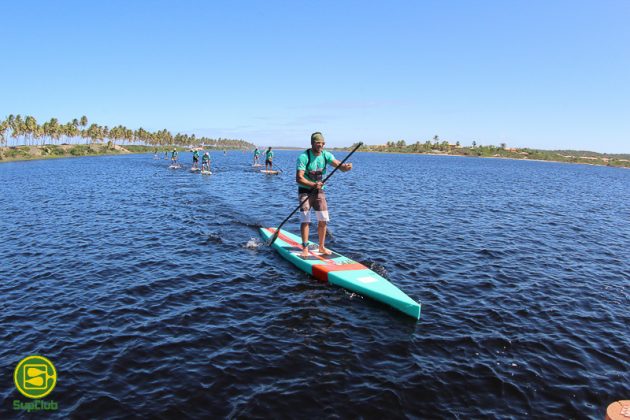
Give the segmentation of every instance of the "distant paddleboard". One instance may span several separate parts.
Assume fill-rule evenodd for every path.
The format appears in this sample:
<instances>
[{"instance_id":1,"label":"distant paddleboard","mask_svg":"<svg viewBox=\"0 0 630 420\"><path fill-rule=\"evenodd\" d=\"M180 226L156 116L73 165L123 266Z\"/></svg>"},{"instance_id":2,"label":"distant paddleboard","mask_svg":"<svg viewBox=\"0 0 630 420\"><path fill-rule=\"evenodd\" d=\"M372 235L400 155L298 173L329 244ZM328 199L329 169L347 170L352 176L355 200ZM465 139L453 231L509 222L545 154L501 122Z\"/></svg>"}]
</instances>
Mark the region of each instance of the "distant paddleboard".
<instances>
[{"instance_id":1,"label":"distant paddleboard","mask_svg":"<svg viewBox=\"0 0 630 420\"><path fill-rule=\"evenodd\" d=\"M178 165L171 165L170 164L169 169L178 169L181 167Z\"/></svg>"},{"instance_id":2,"label":"distant paddleboard","mask_svg":"<svg viewBox=\"0 0 630 420\"><path fill-rule=\"evenodd\" d=\"M255 167L261 167L264 165L260 164L255 164L251 166Z\"/></svg>"},{"instance_id":3,"label":"distant paddleboard","mask_svg":"<svg viewBox=\"0 0 630 420\"><path fill-rule=\"evenodd\" d=\"M194 172L202 170L199 168L191 168L191 172Z\"/></svg>"},{"instance_id":4,"label":"distant paddleboard","mask_svg":"<svg viewBox=\"0 0 630 420\"><path fill-rule=\"evenodd\" d=\"M204 175L210 175L213 173L210 171L201 171L201 174Z\"/></svg>"},{"instance_id":5,"label":"distant paddleboard","mask_svg":"<svg viewBox=\"0 0 630 420\"><path fill-rule=\"evenodd\" d=\"M269 175L275 175L279 174L279 171L271 170L260 170L260 172Z\"/></svg>"}]
</instances>

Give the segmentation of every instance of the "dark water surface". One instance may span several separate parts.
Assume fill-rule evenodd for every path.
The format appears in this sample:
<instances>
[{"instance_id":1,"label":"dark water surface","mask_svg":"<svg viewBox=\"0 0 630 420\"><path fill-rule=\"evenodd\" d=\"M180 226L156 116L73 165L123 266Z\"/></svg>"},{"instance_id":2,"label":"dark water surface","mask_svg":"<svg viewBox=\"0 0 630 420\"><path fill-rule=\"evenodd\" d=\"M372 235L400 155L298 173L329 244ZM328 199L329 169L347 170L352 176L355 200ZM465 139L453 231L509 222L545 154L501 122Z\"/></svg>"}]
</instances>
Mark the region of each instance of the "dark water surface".
<instances>
[{"instance_id":1,"label":"dark water surface","mask_svg":"<svg viewBox=\"0 0 630 420\"><path fill-rule=\"evenodd\" d=\"M361 154L352 157L354 171L332 177L327 198L331 207L330 247L378 271L423 305L419 323L387 307L309 278L260 242L257 227L278 225L296 205L293 169L297 152L278 151L276 161L287 173L269 177L251 170L251 153L214 153L212 177L167 169L168 161L141 154L0 164L0 417L13 414L12 401L21 398L13 383L13 371L19 360L34 353L48 357L58 369L58 384L48 398L59 402L58 417L94 418L141 417L307 417L538 418L602 418L607 404L630 396L630 170L543 162L425 156ZM298 233L297 215L285 228ZM189 167L190 154L184 153L180 159Z\"/></svg>"}]
</instances>

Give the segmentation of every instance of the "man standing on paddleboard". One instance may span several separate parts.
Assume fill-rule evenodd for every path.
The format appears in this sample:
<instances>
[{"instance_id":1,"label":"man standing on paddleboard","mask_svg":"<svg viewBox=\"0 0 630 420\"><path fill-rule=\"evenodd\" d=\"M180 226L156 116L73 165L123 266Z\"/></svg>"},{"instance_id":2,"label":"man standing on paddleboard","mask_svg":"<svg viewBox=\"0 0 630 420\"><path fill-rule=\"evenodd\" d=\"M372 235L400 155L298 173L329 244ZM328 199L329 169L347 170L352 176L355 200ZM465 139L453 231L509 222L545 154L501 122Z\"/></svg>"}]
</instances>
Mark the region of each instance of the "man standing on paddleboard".
<instances>
[{"instance_id":1,"label":"man standing on paddleboard","mask_svg":"<svg viewBox=\"0 0 630 420\"><path fill-rule=\"evenodd\" d=\"M192 169L198 169L199 153L197 149L196 148L193 152L193 160Z\"/></svg>"},{"instance_id":2,"label":"man standing on paddleboard","mask_svg":"<svg viewBox=\"0 0 630 420\"><path fill-rule=\"evenodd\" d=\"M273 170L273 156L274 154L271 149L272 149L270 145L265 153L266 157L265 166L265 170Z\"/></svg>"},{"instance_id":3,"label":"man standing on paddleboard","mask_svg":"<svg viewBox=\"0 0 630 420\"><path fill-rule=\"evenodd\" d=\"M300 154L297 160L296 175L296 181L298 185L298 198L300 203L304 201L300 209L301 221L302 257L308 257L309 253L308 246L311 208L315 209L318 222L319 252L325 255L330 255L331 251L324 246L329 215L322 181L326 173L326 167L328 163L337 168L341 163L329 152L324 150L325 141L323 136L320 132L316 132L311 135L311 148ZM352 169L352 163L346 163L338 167L343 173ZM305 200L308 195L309 199Z\"/></svg>"},{"instance_id":4,"label":"man standing on paddleboard","mask_svg":"<svg viewBox=\"0 0 630 420\"><path fill-rule=\"evenodd\" d=\"M210 172L210 156L208 152L205 152L202 158L202 171L205 171Z\"/></svg>"},{"instance_id":5,"label":"man standing on paddleboard","mask_svg":"<svg viewBox=\"0 0 630 420\"><path fill-rule=\"evenodd\" d=\"M171 156L171 163L172 165L176 165L177 164L178 154L177 150L174 148L172 153Z\"/></svg>"}]
</instances>

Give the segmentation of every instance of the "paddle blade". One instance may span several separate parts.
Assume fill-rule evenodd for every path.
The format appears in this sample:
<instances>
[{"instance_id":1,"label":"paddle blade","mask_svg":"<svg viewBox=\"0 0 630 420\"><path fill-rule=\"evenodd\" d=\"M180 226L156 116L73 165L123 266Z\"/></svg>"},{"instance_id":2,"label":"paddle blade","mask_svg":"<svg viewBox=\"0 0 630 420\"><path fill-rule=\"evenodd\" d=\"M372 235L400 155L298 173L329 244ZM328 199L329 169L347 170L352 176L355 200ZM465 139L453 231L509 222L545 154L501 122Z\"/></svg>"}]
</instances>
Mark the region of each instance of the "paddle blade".
<instances>
[{"instance_id":1,"label":"paddle blade","mask_svg":"<svg viewBox=\"0 0 630 420\"><path fill-rule=\"evenodd\" d=\"M267 244L269 246L271 246L275 241L278 237L280 231L281 230L277 229L276 230L269 240Z\"/></svg>"}]
</instances>

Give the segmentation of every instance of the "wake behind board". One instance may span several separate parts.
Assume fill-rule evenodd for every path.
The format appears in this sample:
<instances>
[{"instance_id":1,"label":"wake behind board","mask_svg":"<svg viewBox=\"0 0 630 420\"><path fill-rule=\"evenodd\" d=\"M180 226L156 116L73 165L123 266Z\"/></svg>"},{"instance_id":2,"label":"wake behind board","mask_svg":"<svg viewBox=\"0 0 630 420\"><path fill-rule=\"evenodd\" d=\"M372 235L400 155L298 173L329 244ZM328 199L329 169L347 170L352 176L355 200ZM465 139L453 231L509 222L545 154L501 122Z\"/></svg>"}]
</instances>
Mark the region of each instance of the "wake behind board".
<instances>
[{"instance_id":1,"label":"wake behind board","mask_svg":"<svg viewBox=\"0 0 630 420\"><path fill-rule=\"evenodd\" d=\"M279 174L279 171L271 170L260 170L261 173L264 173L268 175L275 175Z\"/></svg>"},{"instance_id":2,"label":"wake behind board","mask_svg":"<svg viewBox=\"0 0 630 420\"><path fill-rule=\"evenodd\" d=\"M333 284L388 305L416 319L420 319L421 305L413 300L394 285L387 280L363 265L334 252L328 257L310 249L308 257L302 257L301 238L284 230L280 230L278 237L272 245L280 255L303 271L319 280ZM275 228L260 228L261 236L267 241L272 237L276 230ZM310 241L310 245L316 245Z\"/></svg>"}]
</instances>

